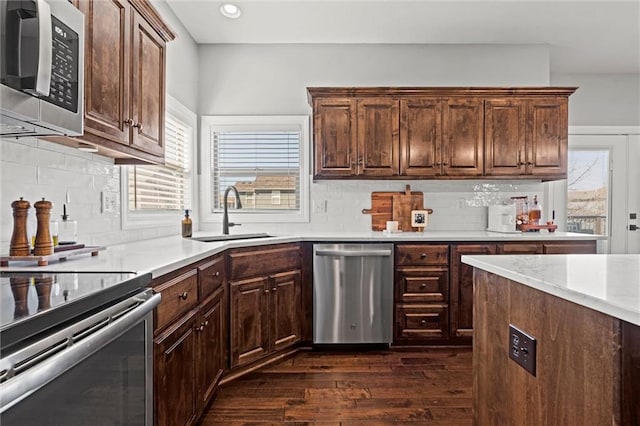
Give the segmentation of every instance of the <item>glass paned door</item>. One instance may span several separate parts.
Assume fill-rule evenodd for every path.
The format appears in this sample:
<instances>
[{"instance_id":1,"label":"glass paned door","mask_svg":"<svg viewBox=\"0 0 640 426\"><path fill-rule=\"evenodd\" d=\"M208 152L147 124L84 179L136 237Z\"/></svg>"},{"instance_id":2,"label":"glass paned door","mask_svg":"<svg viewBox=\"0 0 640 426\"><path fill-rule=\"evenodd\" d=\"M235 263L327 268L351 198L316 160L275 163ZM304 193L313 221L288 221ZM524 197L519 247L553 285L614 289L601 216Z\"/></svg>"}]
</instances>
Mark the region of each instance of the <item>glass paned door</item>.
<instances>
[{"instance_id":1,"label":"glass paned door","mask_svg":"<svg viewBox=\"0 0 640 426\"><path fill-rule=\"evenodd\" d=\"M609 235L608 219L610 208L610 149L600 149L594 150L580 149L570 150L568 157L567 202L567 231L586 234Z\"/></svg>"}]
</instances>

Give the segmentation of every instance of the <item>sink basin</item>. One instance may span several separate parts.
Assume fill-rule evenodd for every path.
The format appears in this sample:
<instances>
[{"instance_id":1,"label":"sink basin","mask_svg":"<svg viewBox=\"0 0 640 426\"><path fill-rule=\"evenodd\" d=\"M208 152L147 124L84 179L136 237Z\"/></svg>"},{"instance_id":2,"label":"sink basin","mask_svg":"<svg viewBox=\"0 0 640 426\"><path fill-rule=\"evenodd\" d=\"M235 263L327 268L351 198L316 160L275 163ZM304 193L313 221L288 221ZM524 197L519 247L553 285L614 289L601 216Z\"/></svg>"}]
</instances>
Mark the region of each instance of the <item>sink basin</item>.
<instances>
[{"instance_id":1,"label":"sink basin","mask_svg":"<svg viewBox=\"0 0 640 426\"><path fill-rule=\"evenodd\" d=\"M219 235L191 238L194 240L204 242L218 242L235 240L244 239L250 239L267 238L272 236L265 233L254 233L252 234L243 234L223 235Z\"/></svg>"}]
</instances>

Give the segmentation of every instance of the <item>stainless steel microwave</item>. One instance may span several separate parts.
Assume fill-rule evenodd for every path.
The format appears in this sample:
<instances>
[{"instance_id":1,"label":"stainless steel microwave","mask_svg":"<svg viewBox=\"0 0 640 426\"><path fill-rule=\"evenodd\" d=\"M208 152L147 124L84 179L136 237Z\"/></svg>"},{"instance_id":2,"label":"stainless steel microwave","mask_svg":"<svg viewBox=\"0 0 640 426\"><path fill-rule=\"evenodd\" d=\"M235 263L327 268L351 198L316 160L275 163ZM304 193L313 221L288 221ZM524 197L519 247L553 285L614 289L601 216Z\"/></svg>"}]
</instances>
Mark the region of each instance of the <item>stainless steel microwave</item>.
<instances>
[{"instance_id":1,"label":"stainless steel microwave","mask_svg":"<svg viewBox=\"0 0 640 426\"><path fill-rule=\"evenodd\" d=\"M0 85L0 136L32 136L61 135L78 136L83 133L84 55L84 15L66 0L0 0L0 60L1 64Z\"/></svg>"}]
</instances>

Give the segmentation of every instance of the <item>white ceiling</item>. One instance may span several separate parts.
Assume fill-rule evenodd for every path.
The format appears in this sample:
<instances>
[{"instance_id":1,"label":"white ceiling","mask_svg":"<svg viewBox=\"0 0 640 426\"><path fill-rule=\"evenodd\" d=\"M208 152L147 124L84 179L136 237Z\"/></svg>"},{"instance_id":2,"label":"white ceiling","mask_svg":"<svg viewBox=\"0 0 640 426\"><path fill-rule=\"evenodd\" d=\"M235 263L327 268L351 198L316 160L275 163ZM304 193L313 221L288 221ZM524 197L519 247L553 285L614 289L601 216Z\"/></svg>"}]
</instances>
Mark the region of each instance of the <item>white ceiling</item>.
<instances>
[{"instance_id":1,"label":"white ceiling","mask_svg":"<svg viewBox=\"0 0 640 426\"><path fill-rule=\"evenodd\" d=\"M327 0L268 0L234 1L242 10L242 16L236 20L225 19L219 12L221 1L199 0L165 0L199 44L255 43L289 43L466 44L544 44L550 47L551 72L610 73L640 73L640 0L612 1L520 1L516 0L472 1L395 0L379 1L353 0L349 1Z\"/></svg>"}]
</instances>

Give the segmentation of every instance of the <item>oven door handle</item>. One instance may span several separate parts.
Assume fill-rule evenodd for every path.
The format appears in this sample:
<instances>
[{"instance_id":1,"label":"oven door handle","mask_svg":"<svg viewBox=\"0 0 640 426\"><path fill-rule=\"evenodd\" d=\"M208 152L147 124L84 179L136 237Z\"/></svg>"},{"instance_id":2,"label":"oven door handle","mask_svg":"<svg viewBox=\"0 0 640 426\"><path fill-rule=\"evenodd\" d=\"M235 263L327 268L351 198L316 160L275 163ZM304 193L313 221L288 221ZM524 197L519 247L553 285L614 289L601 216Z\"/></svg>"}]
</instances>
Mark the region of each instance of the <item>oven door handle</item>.
<instances>
[{"instance_id":1,"label":"oven door handle","mask_svg":"<svg viewBox=\"0 0 640 426\"><path fill-rule=\"evenodd\" d=\"M143 320L160 302L161 298L160 294L153 294L152 290L145 291L76 323L0 360L0 375L9 376L17 374L0 385L0 413L7 410L99 350ZM19 364L28 364L23 370L23 365L17 366Z\"/></svg>"}]
</instances>

